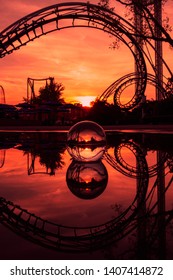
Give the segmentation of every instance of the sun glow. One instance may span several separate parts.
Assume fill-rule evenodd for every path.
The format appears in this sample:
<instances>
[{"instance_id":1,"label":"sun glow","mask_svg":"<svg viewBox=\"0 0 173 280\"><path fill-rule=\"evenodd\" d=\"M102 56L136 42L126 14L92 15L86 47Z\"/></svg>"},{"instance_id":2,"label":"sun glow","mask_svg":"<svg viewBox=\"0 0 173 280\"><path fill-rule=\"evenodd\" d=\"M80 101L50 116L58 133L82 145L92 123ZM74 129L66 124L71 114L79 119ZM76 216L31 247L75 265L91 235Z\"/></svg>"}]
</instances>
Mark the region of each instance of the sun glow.
<instances>
[{"instance_id":1,"label":"sun glow","mask_svg":"<svg viewBox=\"0 0 173 280\"><path fill-rule=\"evenodd\" d=\"M81 106L91 107L91 103L93 100L94 102L96 98L97 97L93 96L87 95L89 96L77 96L77 100L83 105Z\"/></svg>"}]
</instances>

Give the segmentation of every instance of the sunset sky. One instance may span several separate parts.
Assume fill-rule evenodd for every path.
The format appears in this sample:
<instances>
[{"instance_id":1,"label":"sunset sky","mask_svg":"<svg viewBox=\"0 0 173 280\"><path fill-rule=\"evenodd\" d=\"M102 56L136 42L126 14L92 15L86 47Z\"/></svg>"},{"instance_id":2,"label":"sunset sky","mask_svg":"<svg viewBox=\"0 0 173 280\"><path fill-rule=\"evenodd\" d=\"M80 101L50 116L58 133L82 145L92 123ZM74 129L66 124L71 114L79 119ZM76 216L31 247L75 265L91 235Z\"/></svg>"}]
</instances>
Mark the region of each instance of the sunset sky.
<instances>
[{"instance_id":1,"label":"sunset sky","mask_svg":"<svg viewBox=\"0 0 173 280\"><path fill-rule=\"evenodd\" d=\"M66 102L79 101L86 104L86 96L89 96L88 101L92 101L98 96L111 84L117 79L124 75L134 71L134 63L132 53L122 44L118 50L112 50L109 47L113 40L107 34L102 31L86 28L71 28L63 30L56 31L45 36L39 38L9 55L7 55L0 60L0 83L4 88L6 95L6 102L9 104L16 104L20 102L26 97L27 79L29 77L38 79L50 77L54 77L56 82L60 82L64 85L65 89L63 96ZM1 14L0 21L0 32L15 21L28 14L45 7L65 1L51 0L9 0L1 1L0 10ZM173 0L168 0L165 9L166 14L170 19L170 24L173 24L173 18L172 14ZM164 56L170 67L172 62L172 52L167 46L164 50ZM123 14L122 8L116 4L116 12ZM37 83L38 88L44 85L43 83ZM97 3L98 1L93 0L89 3Z\"/></svg>"}]
</instances>

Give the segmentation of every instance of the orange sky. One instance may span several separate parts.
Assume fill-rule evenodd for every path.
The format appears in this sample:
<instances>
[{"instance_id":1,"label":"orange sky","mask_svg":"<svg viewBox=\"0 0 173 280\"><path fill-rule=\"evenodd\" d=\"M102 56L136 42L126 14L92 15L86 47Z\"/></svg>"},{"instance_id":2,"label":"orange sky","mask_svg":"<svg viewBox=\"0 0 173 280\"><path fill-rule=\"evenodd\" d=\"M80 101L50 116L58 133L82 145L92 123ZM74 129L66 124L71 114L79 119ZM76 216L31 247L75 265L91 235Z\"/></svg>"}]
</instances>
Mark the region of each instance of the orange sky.
<instances>
[{"instance_id":1,"label":"orange sky","mask_svg":"<svg viewBox=\"0 0 173 280\"><path fill-rule=\"evenodd\" d=\"M16 104L22 101L23 97L26 97L26 82L28 77L35 78L45 78L51 76L55 77L56 82L61 82L65 86L64 97L66 101L82 101L81 97L88 96L92 99L99 95L112 83L117 79L124 75L134 71L134 63L132 55L128 48L122 45L119 50L111 50L109 46L113 40L105 32L86 28L71 28L54 32L35 40L27 45L0 60L0 84L4 87L6 95L6 102L10 104ZM47 6L66 1L48 0L7 0L1 2L0 9L1 14L0 21L0 30L2 30L13 22L30 13ZM170 18L170 22L173 26L172 12L173 2L169 0L164 9ZM163 53L170 64L172 60L172 52L169 48ZM122 13L119 4L116 10ZM98 1L93 0L89 3L97 3ZM44 85L39 83L38 86L39 87Z\"/></svg>"}]
</instances>

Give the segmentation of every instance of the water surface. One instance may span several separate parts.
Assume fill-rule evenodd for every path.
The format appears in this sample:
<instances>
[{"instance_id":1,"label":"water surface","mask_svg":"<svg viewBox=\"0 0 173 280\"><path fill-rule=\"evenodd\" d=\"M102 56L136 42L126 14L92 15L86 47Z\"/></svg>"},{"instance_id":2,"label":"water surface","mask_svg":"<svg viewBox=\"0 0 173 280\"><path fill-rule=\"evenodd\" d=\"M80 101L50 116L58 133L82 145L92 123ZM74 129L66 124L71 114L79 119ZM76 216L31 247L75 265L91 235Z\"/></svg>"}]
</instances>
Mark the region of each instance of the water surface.
<instances>
[{"instance_id":1,"label":"water surface","mask_svg":"<svg viewBox=\"0 0 173 280\"><path fill-rule=\"evenodd\" d=\"M48 132L0 132L0 173L1 177L0 188L0 217L1 221L0 230L1 259L173 259L172 245L173 241L173 194L172 181L173 161L172 135L167 134L123 133L117 133L107 132L107 145L105 154L99 161L92 163L74 162L66 149L66 133Z\"/></svg>"}]
</instances>

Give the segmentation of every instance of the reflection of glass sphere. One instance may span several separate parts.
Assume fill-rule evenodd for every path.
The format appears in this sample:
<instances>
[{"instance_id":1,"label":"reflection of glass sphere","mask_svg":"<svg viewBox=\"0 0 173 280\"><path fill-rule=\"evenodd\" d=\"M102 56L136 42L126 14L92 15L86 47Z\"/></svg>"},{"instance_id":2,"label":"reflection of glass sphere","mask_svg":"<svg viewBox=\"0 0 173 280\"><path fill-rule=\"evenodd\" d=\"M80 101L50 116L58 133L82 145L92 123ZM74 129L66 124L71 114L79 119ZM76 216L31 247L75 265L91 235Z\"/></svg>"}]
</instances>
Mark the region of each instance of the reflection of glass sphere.
<instances>
[{"instance_id":1,"label":"reflection of glass sphere","mask_svg":"<svg viewBox=\"0 0 173 280\"><path fill-rule=\"evenodd\" d=\"M67 150L74 160L81 161L89 162L90 161L96 161L100 159L103 155L105 151L106 147L106 136L104 131L102 127L96 123L91 121L82 121L72 126L67 135L67 146L68 144Z\"/></svg>"},{"instance_id":2,"label":"reflection of glass sphere","mask_svg":"<svg viewBox=\"0 0 173 280\"><path fill-rule=\"evenodd\" d=\"M69 188L72 193L76 196L80 198L87 199L91 199L95 198L101 194L105 189L107 185L108 179L108 174L106 169L104 165L101 161L86 163L81 163L74 161L73 160L67 171L66 177L66 181Z\"/></svg>"}]
</instances>

